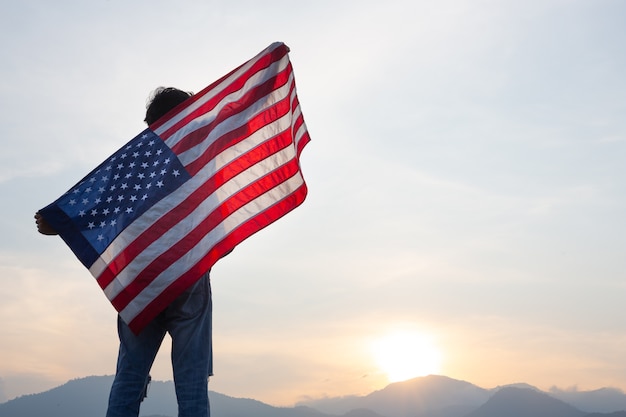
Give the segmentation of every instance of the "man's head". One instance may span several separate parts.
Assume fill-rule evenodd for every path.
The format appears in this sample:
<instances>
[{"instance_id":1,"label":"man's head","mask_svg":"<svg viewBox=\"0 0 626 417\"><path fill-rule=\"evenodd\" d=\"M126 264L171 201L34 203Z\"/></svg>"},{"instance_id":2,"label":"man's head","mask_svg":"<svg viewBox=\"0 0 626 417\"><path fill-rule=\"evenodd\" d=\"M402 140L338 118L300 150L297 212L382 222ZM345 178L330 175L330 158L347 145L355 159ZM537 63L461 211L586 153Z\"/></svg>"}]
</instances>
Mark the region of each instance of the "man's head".
<instances>
[{"instance_id":1,"label":"man's head","mask_svg":"<svg viewBox=\"0 0 626 417\"><path fill-rule=\"evenodd\" d=\"M151 94L146 107L146 115L144 121L149 125L156 121L177 105L181 103L194 94L191 92L187 92L171 87L159 87Z\"/></svg>"}]
</instances>

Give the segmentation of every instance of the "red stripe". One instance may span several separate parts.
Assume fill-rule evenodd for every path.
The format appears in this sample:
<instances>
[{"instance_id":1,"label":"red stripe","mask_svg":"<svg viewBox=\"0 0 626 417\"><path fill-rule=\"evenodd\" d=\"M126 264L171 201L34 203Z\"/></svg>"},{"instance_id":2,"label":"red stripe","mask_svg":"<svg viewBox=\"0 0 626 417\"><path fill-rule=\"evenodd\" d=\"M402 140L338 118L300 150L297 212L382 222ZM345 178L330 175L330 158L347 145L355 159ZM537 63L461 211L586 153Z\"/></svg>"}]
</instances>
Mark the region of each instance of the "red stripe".
<instances>
[{"instance_id":1,"label":"red stripe","mask_svg":"<svg viewBox=\"0 0 626 417\"><path fill-rule=\"evenodd\" d=\"M282 46L261 57L244 73L234 80L225 88L209 99L197 109L180 120L161 134L159 136L166 140L173 134L198 117L212 110L222 99L230 94L239 90L244 86L247 80L257 73L267 68L273 63L283 58L287 52L286 46ZM173 117L186 107L191 104L201 100L209 93L212 93L218 83L213 83L212 85L204 89L192 97L194 100L185 101L185 106L180 105L180 109L176 109L169 114L169 118ZM167 120L159 124L163 125ZM222 81L226 78L225 76Z\"/></svg>"},{"instance_id":2,"label":"red stripe","mask_svg":"<svg viewBox=\"0 0 626 417\"><path fill-rule=\"evenodd\" d=\"M290 73L283 71L263 83L250 90L245 94L236 102L232 102L226 105L221 109L212 122L190 133L172 147L171 148L174 153L178 155L196 146L207 138L210 132L218 125L229 118L246 111L261 98L265 97L277 89L283 86L288 81Z\"/></svg>"},{"instance_id":3,"label":"red stripe","mask_svg":"<svg viewBox=\"0 0 626 417\"><path fill-rule=\"evenodd\" d=\"M246 124L232 131L226 133L213 143L195 160L190 163L186 166L187 171L193 176L197 174L205 165L226 149L246 139L260 129L274 122L287 114L290 110L289 106L288 97L254 117Z\"/></svg>"},{"instance_id":4,"label":"red stripe","mask_svg":"<svg viewBox=\"0 0 626 417\"><path fill-rule=\"evenodd\" d=\"M117 296L111 302L118 311L122 310L161 273L191 250L210 232L226 218L246 204L264 194L269 190L289 179L299 171L299 166L295 158L288 163L275 170L244 188L226 200L211 213L194 229L165 252L156 258Z\"/></svg>"},{"instance_id":5,"label":"red stripe","mask_svg":"<svg viewBox=\"0 0 626 417\"><path fill-rule=\"evenodd\" d=\"M298 160L300 156L303 149L310 140L310 137L308 131L306 131L301 138L297 145L296 153Z\"/></svg>"}]
</instances>

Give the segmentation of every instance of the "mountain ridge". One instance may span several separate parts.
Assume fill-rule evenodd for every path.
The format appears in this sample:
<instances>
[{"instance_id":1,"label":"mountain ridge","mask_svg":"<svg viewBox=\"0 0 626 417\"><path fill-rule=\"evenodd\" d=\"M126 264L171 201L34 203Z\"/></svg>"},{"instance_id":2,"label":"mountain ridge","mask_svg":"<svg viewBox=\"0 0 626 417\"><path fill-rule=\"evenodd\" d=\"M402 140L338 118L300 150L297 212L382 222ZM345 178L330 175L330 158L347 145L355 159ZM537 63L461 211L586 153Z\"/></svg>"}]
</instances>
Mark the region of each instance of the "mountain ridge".
<instances>
[{"instance_id":1,"label":"mountain ridge","mask_svg":"<svg viewBox=\"0 0 626 417\"><path fill-rule=\"evenodd\" d=\"M475 417L543 417L626 417L626 393L611 388L589 391L560 391L552 388L550 392L544 392L527 384L514 384L488 389L482 388L468 382L437 375L430 375L392 384L363 396L352 396L328 398L297 403L294 407L275 407L254 399L238 398L210 391L211 409L215 416L242 417L250 416L261 417ZM112 376L92 376L70 380L62 385L41 393L22 396L0 404L0 417L82 417L86 415L104 415ZM172 381L153 381L149 388L148 397L142 405L141 417L172 417L177 415L176 401ZM559 396L566 396L570 401L562 400ZM599 404L603 406L590 409Z\"/></svg>"}]
</instances>

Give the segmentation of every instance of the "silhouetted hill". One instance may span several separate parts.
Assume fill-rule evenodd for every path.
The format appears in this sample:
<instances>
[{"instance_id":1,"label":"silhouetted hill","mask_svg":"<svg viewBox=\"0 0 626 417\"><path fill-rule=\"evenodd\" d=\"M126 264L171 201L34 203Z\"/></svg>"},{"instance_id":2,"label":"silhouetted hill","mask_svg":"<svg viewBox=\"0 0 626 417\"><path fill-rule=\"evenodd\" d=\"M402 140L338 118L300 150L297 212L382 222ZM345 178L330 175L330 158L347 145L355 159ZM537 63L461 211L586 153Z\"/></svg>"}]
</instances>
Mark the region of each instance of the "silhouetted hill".
<instances>
[{"instance_id":1,"label":"silhouetted hill","mask_svg":"<svg viewBox=\"0 0 626 417\"><path fill-rule=\"evenodd\" d=\"M556 388L551 388L548 394L553 397L559 399L574 406L579 409L588 412L594 412L609 413L618 410L626 410L626 395L619 390L612 388L605 388L589 391L567 390L560 390Z\"/></svg>"},{"instance_id":2,"label":"silhouetted hill","mask_svg":"<svg viewBox=\"0 0 626 417\"><path fill-rule=\"evenodd\" d=\"M42 393L23 396L7 402L0 405L0 417L72 417L105 416L109 390L112 382L112 376L93 376L85 378L73 380L61 386ZM235 398L214 392L210 392L211 409L214 415L225 417L329 417L326 415L309 407L283 408L274 407L255 400ZM162 417L172 417L177 415L177 408L173 384L172 382L153 381L149 386L148 398L142 403L141 416ZM351 417L372 417L367 414L356 414Z\"/></svg>"},{"instance_id":3,"label":"silhouetted hill","mask_svg":"<svg viewBox=\"0 0 626 417\"><path fill-rule=\"evenodd\" d=\"M536 390L528 388L507 387L499 390L483 405L466 417L577 417L583 417L585 413L562 401L549 396Z\"/></svg>"},{"instance_id":4,"label":"silhouetted hill","mask_svg":"<svg viewBox=\"0 0 626 417\"><path fill-rule=\"evenodd\" d=\"M452 379L447 377L431 375L391 384L385 388L363 397L354 396L337 398L330 398L301 403L330 414L343 414L353 409L368 409L387 417L418 417L422 416L435 417L461 417L483 404L490 396L489 391L466 382Z\"/></svg>"},{"instance_id":5,"label":"silhouetted hill","mask_svg":"<svg viewBox=\"0 0 626 417\"><path fill-rule=\"evenodd\" d=\"M486 403L496 392L508 388L526 389L547 395L536 387L523 383L517 383L486 390L469 383L441 376L427 376L392 384L381 390L372 393L366 396L355 396L327 398L305 401L300 403L330 414L342 414L351 409L367 408L387 417L402 417L410 415L414 417L426 416L431 417L464 417ZM577 391L567 391L572 402L561 400L586 413L597 412L612 412L620 410L626 410L626 395L618 389L603 389L589 392ZM549 396L553 397L552 390Z\"/></svg>"},{"instance_id":6,"label":"silhouetted hill","mask_svg":"<svg viewBox=\"0 0 626 417\"><path fill-rule=\"evenodd\" d=\"M626 417L626 411L617 411L619 412L605 413L596 413L588 414L584 417Z\"/></svg>"},{"instance_id":7,"label":"silhouetted hill","mask_svg":"<svg viewBox=\"0 0 626 417\"><path fill-rule=\"evenodd\" d=\"M488 390L483 389L469 383L441 376L429 376L392 384L383 389L361 397L356 396L324 399L300 404L295 407L274 407L252 399L234 398L211 391L210 395L212 415L222 417L454 417L626 417L626 410L602 415L594 409L583 412L570 404L525 384L519 384ZM105 415L108 394L112 380L112 376L95 376L70 381L63 385L43 393L23 396L0 405L0 417L80 417ZM177 415L177 406L172 382L153 381L149 388L148 397L142 405L141 417L173 417ZM571 392L572 398L597 401L601 398L610 398L613 404L626 400L626 396L620 390L600 391L578 398Z\"/></svg>"},{"instance_id":8,"label":"silhouetted hill","mask_svg":"<svg viewBox=\"0 0 626 417\"><path fill-rule=\"evenodd\" d=\"M85 378L72 380L63 385L42 393L23 396L7 402L0 405L0 417L35 417L48 416L52 417L73 416L104 415L106 408L108 394L112 381L112 377L93 376Z\"/></svg>"}]
</instances>

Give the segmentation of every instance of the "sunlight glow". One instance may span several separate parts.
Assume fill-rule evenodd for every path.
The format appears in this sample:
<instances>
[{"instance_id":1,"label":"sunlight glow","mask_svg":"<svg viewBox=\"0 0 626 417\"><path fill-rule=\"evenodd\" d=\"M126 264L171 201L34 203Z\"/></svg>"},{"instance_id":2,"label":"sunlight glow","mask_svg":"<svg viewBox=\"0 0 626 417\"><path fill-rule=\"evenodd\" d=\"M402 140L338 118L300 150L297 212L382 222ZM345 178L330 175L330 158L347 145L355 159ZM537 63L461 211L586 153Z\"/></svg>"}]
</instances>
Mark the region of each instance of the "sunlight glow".
<instances>
[{"instance_id":1,"label":"sunlight glow","mask_svg":"<svg viewBox=\"0 0 626 417\"><path fill-rule=\"evenodd\" d=\"M381 370L387 375L389 382L396 382L405 380L416 377L434 374L438 374L440 370L441 354L430 338L416 333L403 331L389 334L377 340L373 345L373 354L376 361Z\"/></svg>"}]
</instances>

